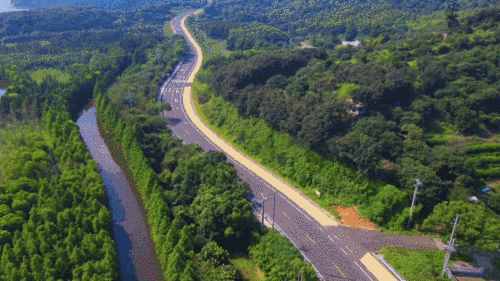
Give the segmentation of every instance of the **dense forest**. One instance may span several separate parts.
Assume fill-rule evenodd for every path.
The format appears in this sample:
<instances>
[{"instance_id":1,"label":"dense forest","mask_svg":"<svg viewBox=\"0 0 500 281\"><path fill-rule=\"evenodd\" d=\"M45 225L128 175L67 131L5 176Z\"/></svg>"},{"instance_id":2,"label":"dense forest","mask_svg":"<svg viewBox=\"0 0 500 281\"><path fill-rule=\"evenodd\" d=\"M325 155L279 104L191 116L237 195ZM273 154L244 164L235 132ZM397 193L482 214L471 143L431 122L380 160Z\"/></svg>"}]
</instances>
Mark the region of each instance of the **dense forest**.
<instances>
[{"instance_id":1,"label":"dense forest","mask_svg":"<svg viewBox=\"0 0 500 281\"><path fill-rule=\"evenodd\" d=\"M360 213L390 231L416 231L447 237L451 220L458 214L462 215L457 236L458 245L493 253L500 249L500 9L494 0L369 0L312 1L270 0L213 0L202 17L192 22L205 47L211 49L199 79L193 86L205 117L234 144L286 178L329 211L340 205L358 206ZM286 238L257 224L247 188L222 153L205 152L174 137L160 114L170 108L156 100L160 85L186 52L184 39L171 33L168 23L178 9L200 7L205 1L136 1L68 0L48 1L14 0L16 6L32 8L51 8L3 14L0 18L0 81L8 85L6 94L0 98L0 280L118 280L116 249L110 230L111 218L98 168L84 146L74 121L88 102L95 98L101 132L143 202L157 255L167 281L245 281L235 259L242 259L263 271L266 280L318 280L314 270ZM422 182L413 219L409 221L409 201L417 178ZM345 46L341 41L360 39L359 47Z\"/></svg>"},{"instance_id":2,"label":"dense forest","mask_svg":"<svg viewBox=\"0 0 500 281\"><path fill-rule=\"evenodd\" d=\"M500 178L499 158L500 100L500 63L498 56L500 49L500 11L497 6L483 9L437 11L430 24L426 15L410 21L405 32L392 35L380 30L380 34L368 32L362 38L362 47L343 46L338 42L331 48L274 48L254 46L247 52L221 52L225 56L212 56L205 63L205 70L195 87L205 115L225 135L240 147L295 183L327 209L333 204L361 205L361 212L380 225L401 230L407 228L409 199L417 179L423 182L418 198L416 225L419 230L446 234L442 227L457 213L463 212L471 221L462 221L462 230L474 228L474 232L464 232L460 242L492 251L499 248L500 212L500 190L486 194L481 191L487 184L496 189ZM212 34L211 24L230 21L241 23L256 20L240 15L220 14L223 20L215 19L211 11L205 18L192 23L217 41L226 38L224 46L231 47L228 37ZM471 196L479 197L480 203L469 203ZM313 28L317 25L301 23L304 29ZM478 225L474 223L477 217L486 218ZM239 6L223 6L236 11ZM315 190L321 192L321 197L314 196Z\"/></svg>"},{"instance_id":3,"label":"dense forest","mask_svg":"<svg viewBox=\"0 0 500 281\"><path fill-rule=\"evenodd\" d=\"M14 123L5 128L0 129L0 250L1 254L0 271L0 280L117 280L117 269L116 252L110 230L111 216L105 205L104 188L95 164L91 159L79 137L78 129L67 113L55 111L46 112L43 122Z\"/></svg>"},{"instance_id":4,"label":"dense forest","mask_svg":"<svg viewBox=\"0 0 500 281\"><path fill-rule=\"evenodd\" d=\"M443 11L449 8L460 9L483 7L494 4L495 0L425 0L329 0L325 1L267 0L218 0L206 10L206 17L201 25L206 33L215 38L227 40L229 49L242 50L265 46L279 46L287 43L294 45L303 42L310 45L325 47L334 47L339 40L352 40L360 36L379 36L398 37L412 27L412 21L424 15L428 15L437 11ZM230 42L240 42L234 45Z\"/></svg>"},{"instance_id":5,"label":"dense forest","mask_svg":"<svg viewBox=\"0 0 500 281\"><path fill-rule=\"evenodd\" d=\"M144 202L160 262L166 279L171 281L182 280L241 280L241 275L230 260L235 255L247 255L266 272L266 280L295 280L300 275L303 280L316 280L316 275L311 266L303 261L298 251L285 238L273 232L263 233L253 215L247 187L239 180L233 167L227 163L225 156L219 153L205 153L195 145L183 145L166 127L160 113L168 108L156 101L160 77L173 69L175 60L184 49L182 43L173 48L158 44L148 51L146 63L131 65L109 89L99 94L97 105L99 124L116 156L127 170ZM267 251L262 253L257 250L270 244L276 244Z\"/></svg>"},{"instance_id":6,"label":"dense forest","mask_svg":"<svg viewBox=\"0 0 500 281\"><path fill-rule=\"evenodd\" d=\"M146 45L157 37L134 32L139 20L138 16L126 23L119 29L106 19L117 20L120 15L94 10L59 9L52 10L3 14L0 21L0 80L9 81L6 95L0 98L0 206L1 211L0 246L1 255L0 280L116 280L118 276L116 249L111 234L111 216L107 208L103 184L97 169L80 138L78 129L73 119L90 98L95 85L108 85L131 61L140 59L141 44ZM161 33L163 21L157 19L148 26L156 26ZM140 51L133 54L134 48Z\"/></svg>"},{"instance_id":7,"label":"dense forest","mask_svg":"<svg viewBox=\"0 0 500 281\"><path fill-rule=\"evenodd\" d=\"M220 153L203 153L199 147L185 145L171 135L159 113L167 108L155 100L159 85L172 70L186 49L183 38L172 35L167 24L175 4L143 5L132 12L119 9L81 8L71 7L10 13L0 19L0 80L8 81L7 93L0 100L2 163L19 163L0 167L2 224L1 237L2 263L0 274L8 280L117 280L116 252L110 233L110 215L105 205L104 189L95 165L86 151L73 121L84 106L96 95L100 126L116 157L128 173L144 203L158 257L167 280L225 280L241 280L242 276L232 261L234 257L241 257L262 268L269 280L295 279L316 280L316 273L289 241L277 233L263 231L254 218L246 187L238 178L234 169ZM265 247L271 242L274 246L264 253L253 249Z\"/></svg>"},{"instance_id":8,"label":"dense forest","mask_svg":"<svg viewBox=\"0 0 500 281\"><path fill-rule=\"evenodd\" d=\"M40 81L34 81L30 74L12 65L2 69L2 77L10 82L6 96L0 97L0 249L1 253L0 272L1 280L116 280L118 274L115 244L111 236L111 216L106 206L103 184L95 164L92 160L79 136L78 128L71 118L70 109L76 109L76 101L81 99L82 92L88 87L88 81L66 74L75 84L69 85L46 76L39 76Z\"/></svg>"}]
</instances>

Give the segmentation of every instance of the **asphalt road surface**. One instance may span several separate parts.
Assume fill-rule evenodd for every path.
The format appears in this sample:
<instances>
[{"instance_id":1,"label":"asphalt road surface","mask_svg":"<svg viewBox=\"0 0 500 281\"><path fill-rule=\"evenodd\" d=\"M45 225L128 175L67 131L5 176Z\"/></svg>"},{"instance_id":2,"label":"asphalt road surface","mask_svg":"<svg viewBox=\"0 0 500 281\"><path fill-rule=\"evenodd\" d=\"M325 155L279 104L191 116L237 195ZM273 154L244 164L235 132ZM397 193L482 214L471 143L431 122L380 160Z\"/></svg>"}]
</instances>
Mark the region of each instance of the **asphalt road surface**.
<instances>
[{"instance_id":1,"label":"asphalt road surface","mask_svg":"<svg viewBox=\"0 0 500 281\"><path fill-rule=\"evenodd\" d=\"M402 237L387 237L377 232L360 231L340 226L323 227L291 201L284 195L278 192L261 178L236 161L228 157L228 161L234 165L241 179L248 184L252 194L256 215L260 216L263 206L265 215L266 224L272 226L274 216L274 226L296 246L307 260L311 262L321 279L327 281L342 281L346 280L367 281L373 281L378 280L360 263L360 258L369 251L373 251L384 245L398 245L417 248L434 246L426 239L418 239ZM195 67L197 55L188 39L191 50L190 54L185 56L162 87L158 97L160 101L170 104L172 110L163 112L162 114L172 132L186 144L196 144L206 151L222 151L211 142L191 121L184 108L183 99L184 88L192 86L187 82ZM172 19L171 25L175 33L186 37L181 26L182 15ZM275 208L272 207L275 200Z\"/></svg>"}]
</instances>

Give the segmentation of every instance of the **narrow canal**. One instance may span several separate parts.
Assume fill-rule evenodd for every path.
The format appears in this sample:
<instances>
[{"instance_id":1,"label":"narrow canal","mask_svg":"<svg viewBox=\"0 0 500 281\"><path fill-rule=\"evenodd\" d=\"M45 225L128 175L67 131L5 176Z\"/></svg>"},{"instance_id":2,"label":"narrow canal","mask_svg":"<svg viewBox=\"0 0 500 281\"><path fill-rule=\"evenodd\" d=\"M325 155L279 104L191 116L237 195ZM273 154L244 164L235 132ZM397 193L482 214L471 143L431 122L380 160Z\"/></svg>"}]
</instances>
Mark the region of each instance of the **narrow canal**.
<instances>
[{"instance_id":1,"label":"narrow canal","mask_svg":"<svg viewBox=\"0 0 500 281\"><path fill-rule=\"evenodd\" d=\"M125 281L158 281L163 280L161 269L154 250L154 246L150 235L143 207L133 188L128 182L125 174L118 164L114 161L108 148L104 140L99 131L96 118L96 109L93 107L84 111L77 122L81 135L89 150L93 158L97 163L105 185L109 208L112 214L112 227L113 235L117 248L120 271L120 280Z\"/></svg>"}]
</instances>

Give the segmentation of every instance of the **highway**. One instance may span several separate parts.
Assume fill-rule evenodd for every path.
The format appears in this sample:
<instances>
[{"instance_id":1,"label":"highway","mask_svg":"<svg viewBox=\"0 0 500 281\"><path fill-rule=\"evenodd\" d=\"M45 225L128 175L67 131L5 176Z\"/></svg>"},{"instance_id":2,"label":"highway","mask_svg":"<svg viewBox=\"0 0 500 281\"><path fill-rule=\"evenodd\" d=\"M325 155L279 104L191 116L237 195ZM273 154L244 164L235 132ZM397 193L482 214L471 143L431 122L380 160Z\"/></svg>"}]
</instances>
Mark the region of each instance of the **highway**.
<instances>
[{"instance_id":1,"label":"highway","mask_svg":"<svg viewBox=\"0 0 500 281\"><path fill-rule=\"evenodd\" d=\"M194 11L172 19L171 25L174 32L185 37L190 47L190 54L186 55L162 86L158 98L162 102L170 104L171 110L162 113L174 135L181 139L187 144L196 144L206 151L220 151L226 154L228 161L232 163L236 169L241 180L248 184L251 191L256 215L260 217L263 205L266 225L273 226L273 216L275 228L288 238L302 254L314 267L321 279L327 281L343 281L347 280L366 281L372 281L379 280L359 260L367 253L378 249L384 245L399 245L412 248L429 247L433 246L429 239L419 239L403 237L389 237L378 232L357 230L338 225L333 218L327 218L324 213L318 213L315 208L320 208L305 198L293 198L298 194L287 193L291 190L281 188L271 180L261 178L254 171L261 172L250 166L239 158L233 158L234 152L223 143L214 144L214 133L199 124L199 120L194 116L191 98L191 84L197 72L201 66L202 55L200 47L194 40L184 24L187 17L192 16Z\"/></svg>"}]
</instances>

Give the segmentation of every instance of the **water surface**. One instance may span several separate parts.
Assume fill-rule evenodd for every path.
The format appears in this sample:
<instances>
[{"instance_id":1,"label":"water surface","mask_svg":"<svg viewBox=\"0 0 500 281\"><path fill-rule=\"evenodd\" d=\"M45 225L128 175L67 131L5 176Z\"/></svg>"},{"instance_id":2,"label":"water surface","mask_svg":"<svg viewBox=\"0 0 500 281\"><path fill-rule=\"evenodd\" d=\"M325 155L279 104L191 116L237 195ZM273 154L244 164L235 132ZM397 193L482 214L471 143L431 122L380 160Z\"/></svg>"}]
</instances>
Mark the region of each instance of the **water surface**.
<instances>
[{"instance_id":1,"label":"water surface","mask_svg":"<svg viewBox=\"0 0 500 281\"><path fill-rule=\"evenodd\" d=\"M125 281L161 281L162 277L161 268L157 259L142 205L138 199L134 190L128 182L125 174L118 164L114 161L108 148L99 132L96 119L96 109L93 107L83 112L77 123L80 129L80 133L90 152L93 158L97 163L105 185L109 208L112 214L112 225L113 237L116 243L119 261L120 273L120 280Z\"/></svg>"}]
</instances>

